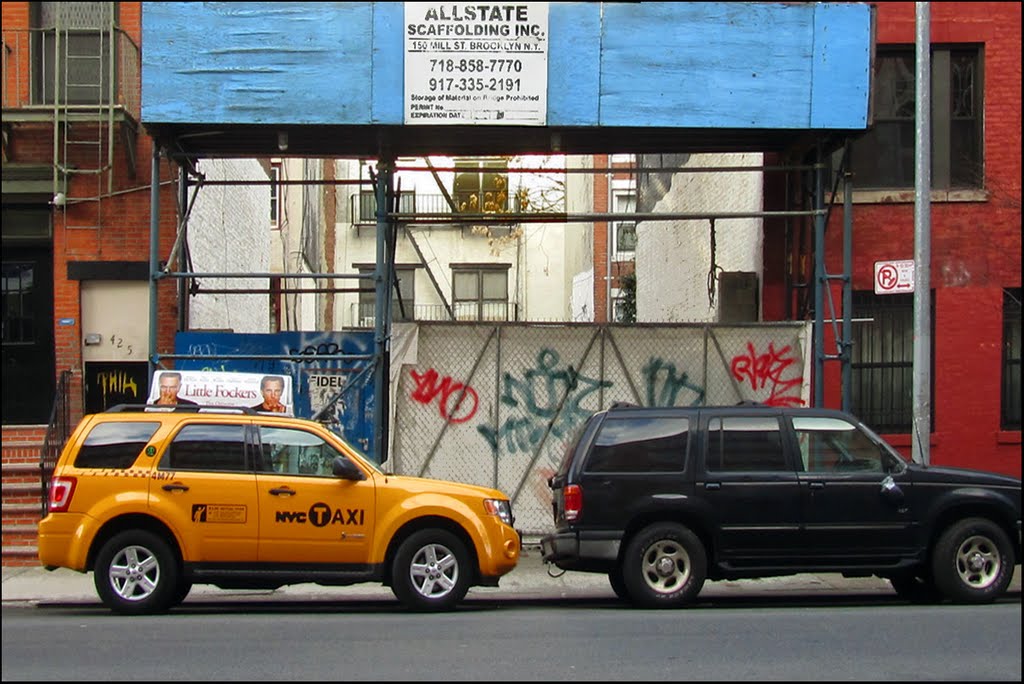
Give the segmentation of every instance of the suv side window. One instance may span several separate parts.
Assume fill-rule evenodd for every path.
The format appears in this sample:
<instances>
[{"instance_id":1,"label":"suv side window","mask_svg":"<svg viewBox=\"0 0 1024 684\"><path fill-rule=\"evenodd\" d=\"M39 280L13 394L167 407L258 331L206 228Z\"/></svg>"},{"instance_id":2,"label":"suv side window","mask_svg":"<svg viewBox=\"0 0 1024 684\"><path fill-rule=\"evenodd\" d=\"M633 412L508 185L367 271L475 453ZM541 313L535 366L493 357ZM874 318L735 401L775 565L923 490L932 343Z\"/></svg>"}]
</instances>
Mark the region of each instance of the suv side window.
<instances>
[{"instance_id":1,"label":"suv side window","mask_svg":"<svg viewBox=\"0 0 1024 684\"><path fill-rule=\"evenodd\" d=\"M635 416L627 418L607 418L602 425L584 468L585 472L593 473L616 472L676 472L684 470L689 434L689 420L684 417L662 417L640 418Z\"/></svg>"},{"instance_id":2,"label":"suv side window","mask_svg":"<svg viewBox=\"0 0 1024 684\"><path fill-rule=\"evenodd\" d=\"M303 430L285 428L261 426L259 430L262 457L258 466L259 471L295 475L333 476L333 462L336 457L345 457L331 445L318 436Z\"/></svg>"},{"instance_id":3,"label":"suv side window","mask_svg":"<svg viewBox=\"0 0 1024 684\"><path fill-rule=\"evenodd\" d=\"M245 426L225 424L190 424L183 427L174 438L162 460L161 469L211 471L248 471L245 455Z\"/></svg>"},{"instance_id":4,"label":"suv side window","mask_svg":"<svg viewBox=\"0 0 1024 684\"><path fill-rule=\"evenodd\" d=\"M90 431L76 457L74 463L76 468L95 468L126 469L132 466L140 454L159 427L159 422L128 422L122 423L110 422L97 425Z\"/></svg>"},{"instance_id":5,"label":"suv side window","mask_svg":"<svg viewBox=\"0 0 1024 684\"><path fill-rule=\"evenodd\" d=\"M778 418L773 418L736 416L736 417L710 418L708 426L708 443L706 467L708 471L773 471L790 470L786 463Z\"/></svg>"},{"instance_id":6,"label":"suv side window","mask_svg":"<svg viewBox=\"0 0 1024 684\"><path fill-rule=\"evenodd\" d=\"M804 470L811 473L841 471L873 472L882 473L884 469L881 450L872 440L854 425L845 420L829 417L794 416L792 420L797 438Z\"/></svg>"}]
</instances>

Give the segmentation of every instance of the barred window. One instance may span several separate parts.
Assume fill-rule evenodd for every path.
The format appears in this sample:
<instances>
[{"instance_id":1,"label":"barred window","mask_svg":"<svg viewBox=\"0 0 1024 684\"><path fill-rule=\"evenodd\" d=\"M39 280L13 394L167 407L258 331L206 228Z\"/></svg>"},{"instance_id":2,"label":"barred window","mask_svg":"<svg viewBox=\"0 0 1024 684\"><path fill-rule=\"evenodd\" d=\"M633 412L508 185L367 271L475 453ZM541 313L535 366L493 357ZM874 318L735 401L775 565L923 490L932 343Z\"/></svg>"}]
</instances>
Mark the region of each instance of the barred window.
<instances>
[{"instance_id":1,"label":"barred window","mask_svg":"<svg viewBox=\"0 0 1024 684\"><path fill-rule=\"evenodd\" d=\"M1021 430L1021 303L1022 287L1004 289L1003 306L1003 346L1001 414L1001 428L1005 430Z\"/></svg>"},{"instance_id":2,"label":"barred window","mask_svg":"<svg viewBox=\"0 0 1024 684\"><path fill-rule=\"evenodd\" d=\"M884 433L902 433L911 431L913 419L913 388L914 294L895 294L877 295L870 291L853 292L853 314L855 318L868 320L854 326L853 346L851 357L851 412L876 431ZM934 303L932 303L932 336L934 342ZM930 372L932 380L930 391L934 396L934 372ZM931 365L934 370L934 347L930 352ZM930 422L934 430L934 414Z\"/></svg>"}]
</instances>

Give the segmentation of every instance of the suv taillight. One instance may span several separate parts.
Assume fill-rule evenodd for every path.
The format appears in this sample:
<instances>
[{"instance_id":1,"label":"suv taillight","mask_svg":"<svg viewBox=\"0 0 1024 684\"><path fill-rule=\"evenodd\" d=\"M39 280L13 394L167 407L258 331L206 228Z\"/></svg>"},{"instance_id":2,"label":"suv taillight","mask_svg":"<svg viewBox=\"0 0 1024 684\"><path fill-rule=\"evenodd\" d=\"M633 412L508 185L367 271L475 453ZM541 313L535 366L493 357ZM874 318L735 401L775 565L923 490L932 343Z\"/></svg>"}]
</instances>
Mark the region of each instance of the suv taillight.
<instances>
[{"instance_id":1,"label":"suv taillight","mask_svg":"<svg viewBox=\"0 0 1024 684\"><path fill-rule=\"evenodd\" d=\"M562 490L563 500L564 517L567 522L574 522L579 518L582 512L582 490L579 485L566 485Z\"/></svg>"},{"instance_id":2,"label":"suv taillight","mask_svg":"<svg viewBox=\"0 0 1024 684\"><path fill-rule=\"evenodd\" d=\"M75 477L55 477L50 481L49 488L48 512L66 512L70 506L77 481Z\"/></svg>"}]
</instances>

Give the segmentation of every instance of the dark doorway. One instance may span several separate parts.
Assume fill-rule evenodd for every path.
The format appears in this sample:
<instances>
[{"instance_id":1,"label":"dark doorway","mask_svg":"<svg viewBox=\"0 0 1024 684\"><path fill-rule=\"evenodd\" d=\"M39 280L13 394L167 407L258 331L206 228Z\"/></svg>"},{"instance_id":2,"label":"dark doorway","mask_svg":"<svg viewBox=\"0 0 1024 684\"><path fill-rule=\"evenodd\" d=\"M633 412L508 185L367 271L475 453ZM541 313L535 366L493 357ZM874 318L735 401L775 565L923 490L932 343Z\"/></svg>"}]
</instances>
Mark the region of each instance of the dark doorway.
<instances>
[{"instance_id":1,"label":"dark doorway","mask_svg":"<svg viewBox=\"0 0 1024 684\"><path fill-rule=\"evenodd\" d=\"M9 425L48 424L55 391L55 373L53 319L53 266L52 249L48 246L11 246L5 243L3 248L2 269L3 316L2 321L2 365L3 377L2 422Z\"/></svg>"}]
</instances>

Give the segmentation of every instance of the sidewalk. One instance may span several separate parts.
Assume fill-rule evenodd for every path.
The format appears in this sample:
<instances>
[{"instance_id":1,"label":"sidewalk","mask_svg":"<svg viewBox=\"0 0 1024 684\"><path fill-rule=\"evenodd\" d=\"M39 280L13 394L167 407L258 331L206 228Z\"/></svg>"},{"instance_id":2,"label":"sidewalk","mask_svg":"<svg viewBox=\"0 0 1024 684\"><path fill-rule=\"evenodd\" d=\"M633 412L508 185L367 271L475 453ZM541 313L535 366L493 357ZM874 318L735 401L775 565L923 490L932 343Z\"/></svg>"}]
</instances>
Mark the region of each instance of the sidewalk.
<instances>
[{"instance_id":1,"label":"sidewalk","mask_svg":"<svg viewBox=\"0 0 1024 684\"><path fill-rule=\"evenodd\" d=\"M501 579L499 587L473 587L467 598L531 599L560 598L614 598L606 575L570 572L562 574L555 566L543 563L538 546L525 546L517 568ZM783 592L795 595L835 594L839 595L864 594L893 595L888 581L877 578L844 578L836 573L805 574L774 578L706 582L700 597L738 596ZM69 602L98 603L92 575L61 569L50 572L41 567L3 567L2 572L2 599L4 604L20 602L39 603ZM394 596L389 588L373 582L345 587L326 587L313 584L292 585L275 590L223 590L211 585L196 585L188 599L216 600L242 596L293 600L323 598L338 600L349 598L394 600ZM1017 568L1009 592L1021 593L1021 570Z\"/></svg>"}]
</instances>

